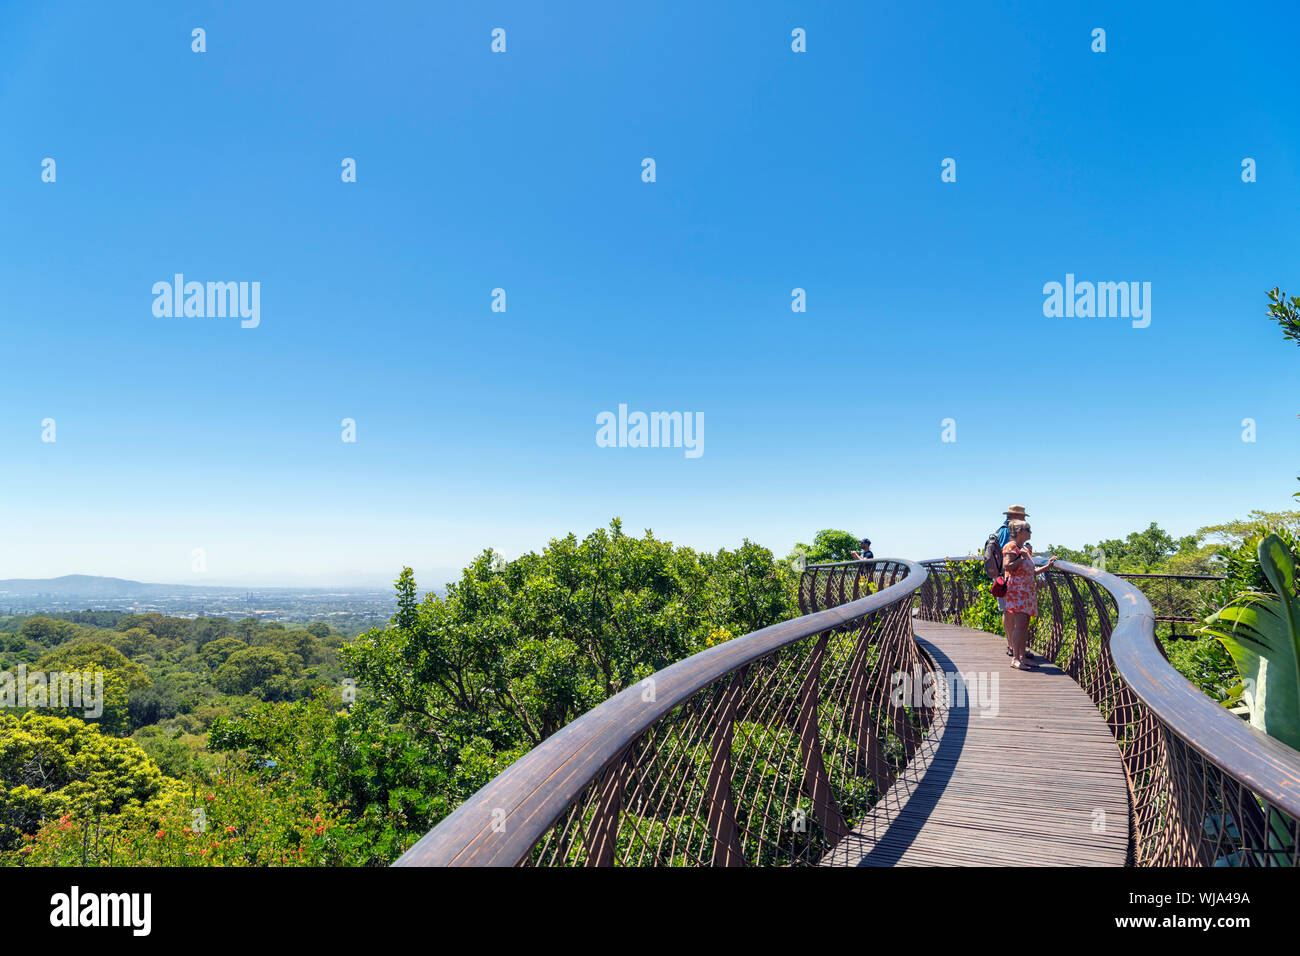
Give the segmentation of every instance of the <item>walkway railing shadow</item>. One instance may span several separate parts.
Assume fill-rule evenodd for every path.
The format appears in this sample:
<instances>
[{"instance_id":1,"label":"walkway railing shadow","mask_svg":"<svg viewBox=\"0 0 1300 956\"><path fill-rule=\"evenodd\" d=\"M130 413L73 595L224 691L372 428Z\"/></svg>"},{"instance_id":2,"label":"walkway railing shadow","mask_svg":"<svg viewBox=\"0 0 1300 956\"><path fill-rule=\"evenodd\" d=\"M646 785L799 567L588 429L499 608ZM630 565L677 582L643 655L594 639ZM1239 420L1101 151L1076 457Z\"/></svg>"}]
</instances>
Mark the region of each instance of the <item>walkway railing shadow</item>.
<instances>
[{"instance_id":1,"label":"walkway railing shadow","mask_svg":"<svg viewBox=\"0 0 1300 956\"><path fill-rule=\"evenodd\" d=\"M879 802L853 832L825 855L820 863L824 866L893 866L904 854L912 841L921 831L951 781L970 728L971 713L969 693L949 695L945 686L936 696L935 713L929 731L905 771L884 794ZM934 664L936 672L957 680L963 679L955 665L938 647L926 644L925 648Z\"/></svg>"},{"instance_id":2,"label":"walkway railing shadow","mask_svg":"<svg viewBox=\"0 0 1300 956\"><path fill-rule=\"evenodd\" d=\"M1141 590L1118 577L1091 568L1060 562L1043 577L1031 647L1035 652L1057 663L1088 693L1109 726L1121 754L1129 786L1133 826L1130 841L1130 860L1138 865L1251 866L1297 865L1300 855L1300 753L1253 728L1201 692L1170 665L1155 637L1152 607ZM921 562L930 572L918 596L921 619L969 624L983 570L970 558L948 558Z\"/></svg>"},{"instance_id":3,"label":"walkway railing shadow","mask_svg":"<svg viewBox=\"0 0 1300 956\"><path fill-rule=\"evenodd\" d=\"M849 833L905 770L926 734L935 708L896 705L894 674L932 672L934 665L913 640L911 618L915 595L928 574L920 565L896 559L806 568L800 580L800 606L815 612L736 638L673 665L602 703L540 744L475 794L398 860L397 865L805 865L817 863Z\"/></svg>"}]
</instances>

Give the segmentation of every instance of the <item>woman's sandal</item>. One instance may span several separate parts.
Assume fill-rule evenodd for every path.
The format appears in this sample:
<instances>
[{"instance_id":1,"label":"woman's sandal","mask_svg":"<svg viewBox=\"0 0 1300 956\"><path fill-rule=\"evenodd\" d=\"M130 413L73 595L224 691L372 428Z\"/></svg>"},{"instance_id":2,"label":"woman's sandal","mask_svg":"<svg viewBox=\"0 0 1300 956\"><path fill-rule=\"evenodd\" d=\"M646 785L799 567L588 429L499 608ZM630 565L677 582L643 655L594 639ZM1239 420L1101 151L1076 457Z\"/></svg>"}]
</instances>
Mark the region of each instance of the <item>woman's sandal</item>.
<instances>
[{"instance_id":1,"label":"woman's sandal","mask_svg":"<svg viewBox=\"0 0 1300 956\"><path fill-rule=\"evenodd\" d=\"M1026 661L1013 659L1010 665L1012 668L1022 670L1037 670L1036 666Z\"/></svg>"}]
</instances>

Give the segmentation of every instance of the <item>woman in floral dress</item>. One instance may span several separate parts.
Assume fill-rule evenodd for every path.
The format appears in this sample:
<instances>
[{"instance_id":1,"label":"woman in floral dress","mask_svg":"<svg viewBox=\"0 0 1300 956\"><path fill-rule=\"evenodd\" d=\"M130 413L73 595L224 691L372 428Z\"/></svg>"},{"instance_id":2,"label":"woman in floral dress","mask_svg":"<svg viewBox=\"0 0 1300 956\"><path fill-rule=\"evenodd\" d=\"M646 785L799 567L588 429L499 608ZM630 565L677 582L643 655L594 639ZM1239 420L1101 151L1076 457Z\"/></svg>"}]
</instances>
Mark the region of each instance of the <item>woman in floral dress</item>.
<instances>
[{"instance_id":1,"label":"woman in floral dress","mask_svg":"<svg viewBox=\"0 0 1300 956\"><path fill-rule=\"evenodd\" d=\"M1003 549L1003 566L1007 583L1006 612L1010 619L1011 627L1008 635L1012 650L1011 667L1023 670L1035 669L1035 665L1026 658L1029 618L1037 615L1037 576L1047 572L1056 561L1054 556L1043 566L1035 569L1029 541L1031 528L1026 520L1014 520L1009 523L1010 539Z\"/></svg>"}]
</instances>

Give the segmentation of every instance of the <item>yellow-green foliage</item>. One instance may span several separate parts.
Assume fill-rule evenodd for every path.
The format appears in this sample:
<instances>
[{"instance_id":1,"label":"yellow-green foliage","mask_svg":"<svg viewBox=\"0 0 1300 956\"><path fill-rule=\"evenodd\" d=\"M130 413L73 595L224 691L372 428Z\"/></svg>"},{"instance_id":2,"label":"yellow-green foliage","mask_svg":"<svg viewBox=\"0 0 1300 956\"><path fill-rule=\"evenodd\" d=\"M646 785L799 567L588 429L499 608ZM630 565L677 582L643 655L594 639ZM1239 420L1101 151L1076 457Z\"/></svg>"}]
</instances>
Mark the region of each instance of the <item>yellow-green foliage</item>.
<instances>
[{"instance_id":1,"label":"yellow-green foliage","mask_svg":"<svg viewBox=\"0 0 1300 956\"><path fill-rule=\"evenodd\" d=\"M161 771L133 741L103 735L98 728L79 719L26 712L22 716L0 713L0 850L11 849L50 820L68 814L114 814L133 807L141 807L159 793L164 779Z\"/></svg>"}]
</instances>

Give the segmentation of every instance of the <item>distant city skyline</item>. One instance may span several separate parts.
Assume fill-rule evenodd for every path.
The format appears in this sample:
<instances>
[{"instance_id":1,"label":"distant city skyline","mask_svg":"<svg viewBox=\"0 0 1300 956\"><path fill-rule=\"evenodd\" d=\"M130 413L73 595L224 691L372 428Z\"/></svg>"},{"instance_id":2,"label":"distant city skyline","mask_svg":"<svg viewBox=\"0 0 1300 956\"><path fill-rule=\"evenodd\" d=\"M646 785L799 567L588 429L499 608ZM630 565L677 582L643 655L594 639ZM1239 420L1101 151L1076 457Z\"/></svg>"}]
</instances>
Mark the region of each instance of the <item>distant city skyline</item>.
<instances>
[{"instance_id":1,"label":"distant city skyline","mask_svg":"<svg viewBox=\"0 0 1300 956\"><path fill-rule=\"evenodd\" d=\"M620 516L625 528L710 552L751 538L781 556L825 527L870 536L877 556L919 559L976 550L1010 503L1029 506L1037 547L1094 543L1157 523L1176 536L1261 509L1292 509L1300 465L1300 353L1265 316L1267 289L1300 293L1300 143L1293 131L1296 79L1275 43L1300 24L1294 5L1236 17L1105 4L1085 11L1012 1L995 9L797 8L774 2L624 9L595 3L448 8L399 1L355 15L313 15L240 0L184 8L153 1L124 9L55 2L6 10L0 184L5 373L0 379L0 578L81 573L173 584L384 587L410 565L422 590L439 588L489 545L511 559L570 532L583 536ZM491 51L493 29L506 30L506 52Z\"/></svg>"}]
</instances>

